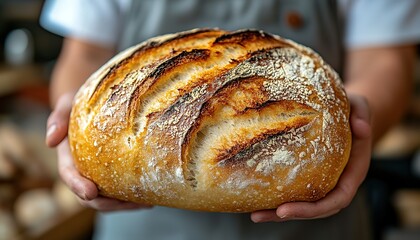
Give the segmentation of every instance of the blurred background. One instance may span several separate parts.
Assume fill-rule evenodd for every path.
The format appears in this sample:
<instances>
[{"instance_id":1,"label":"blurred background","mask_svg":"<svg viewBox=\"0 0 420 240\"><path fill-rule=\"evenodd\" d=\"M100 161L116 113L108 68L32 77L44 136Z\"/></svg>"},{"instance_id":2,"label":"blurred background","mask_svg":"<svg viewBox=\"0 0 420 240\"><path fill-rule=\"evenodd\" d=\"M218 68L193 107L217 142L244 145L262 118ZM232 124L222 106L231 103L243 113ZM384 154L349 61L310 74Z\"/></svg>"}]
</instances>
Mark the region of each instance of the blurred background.
<instances>
[{"instance_id":1,"label":"blurred background","mask_svg":"<svg viewBox=\"0 0 420 240\"><path fill-rule=\"evenodd\" d=\"M56 168L56 155L54 149L48 149L44 144L46 120L50 111L48 99L49 77L60 49L62 39L40 28L38 20L43 4L43 0L0 0L0 240L5 239L90 239L94 221L94 211L80 207L73 195L60 180ZM379 239L420 239L420 59L419 61L411 106L403 122L389 132L376 147L369 175L364 184L369 196L370 208L375 235Z\"/></svg>"},{"instance_id":2,"label":"blurred background","mask_svg":"<svg viewBox=\"0 0 420 240\"><path fill-rule=\"evenodd\" d=\"M92 210L82 208L73 195L59 179L56 168L56 154L54 149L48 149L45 145L45 137L46 121L50 111L48 99L48 92L49 76L60 49L62 39L46 31L40 27L38 21L43 2L42 0L0 0L0 7L0 239L89 239L94 214Z\"/></svg>"}]
</instances>

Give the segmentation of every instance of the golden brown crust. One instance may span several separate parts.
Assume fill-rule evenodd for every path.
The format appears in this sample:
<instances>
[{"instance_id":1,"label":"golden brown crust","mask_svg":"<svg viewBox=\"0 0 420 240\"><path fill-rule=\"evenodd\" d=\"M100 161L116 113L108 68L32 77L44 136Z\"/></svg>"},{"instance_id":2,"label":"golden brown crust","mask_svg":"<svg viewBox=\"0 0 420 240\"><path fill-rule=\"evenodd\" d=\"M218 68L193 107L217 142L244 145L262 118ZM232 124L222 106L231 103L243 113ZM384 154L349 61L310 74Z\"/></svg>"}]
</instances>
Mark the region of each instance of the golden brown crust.
<instances>
[{"instance_id":1,"label":"golden brown crust","mask_svg":"<svg viewBox=\"0 0 420 240\"><path fill-rule=\"evenodd\" d=\"M89 78L76 95L69 126L69 141L76 165L82 174L96 183L101 193L106 196L135 202L197 210L231 212L246 212L264 209L272 209L285 202L296 201L314 201L323 197L334 187L348 160L351 142L351 134L349 124L349 104L338 75L312 50L285 39L259 31L245 30L231 32L215 29L197 29L186 32L158 37L135 46L117 55Z\"/></svg>"}]
</instances>

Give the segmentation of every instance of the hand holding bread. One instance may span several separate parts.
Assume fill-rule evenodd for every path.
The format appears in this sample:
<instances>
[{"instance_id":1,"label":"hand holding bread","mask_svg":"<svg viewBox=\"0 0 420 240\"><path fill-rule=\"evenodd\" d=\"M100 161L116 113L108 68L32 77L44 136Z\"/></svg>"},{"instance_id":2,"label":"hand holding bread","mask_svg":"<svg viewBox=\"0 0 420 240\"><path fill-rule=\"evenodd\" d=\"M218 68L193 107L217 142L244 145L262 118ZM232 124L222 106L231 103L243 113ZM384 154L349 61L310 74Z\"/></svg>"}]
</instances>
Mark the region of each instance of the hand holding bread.
<instances>
[{"instance_id":1,"label":"hand holding bread","mask_svg":"<svg viewBox=\"0 0 420 240\"><path fill-rule=\"evenodd\" d=\"M307 201L318 201L334 188L350 156L351 136L349 121L350 107L338 75L313 51L288 40L262 32L248 30L233 32L218 30L195 30L187 32L155 38L125 51L115 57L89 78L76 96L70 121L69 140L76 165L81 174L95 183L103 196L144 204L160 205L206 211L245 212L274 208L286 202Z\"/></svg>"},{"instance_id":2,"label":"hand holding bread","mask_svg":"<svg viewBox=\"0 0 420 240\"><path fill-rule=\"evenodd\" d=\"M314 202L292 202L283 204L274 210L264 210L255 212L251 214L251 219L255 222L280 222L292 220L309 219L315 219L327 217L337 213L348 206L355 196L359 187L362 183L366 176L369 168L372 146L371 112L368 104L365 98L359 95L349 94L349 100L351 104L351 112L350 121L352 132L352 147L349 160L335 188L323 198Z\"/></svg>"}]
</instances>

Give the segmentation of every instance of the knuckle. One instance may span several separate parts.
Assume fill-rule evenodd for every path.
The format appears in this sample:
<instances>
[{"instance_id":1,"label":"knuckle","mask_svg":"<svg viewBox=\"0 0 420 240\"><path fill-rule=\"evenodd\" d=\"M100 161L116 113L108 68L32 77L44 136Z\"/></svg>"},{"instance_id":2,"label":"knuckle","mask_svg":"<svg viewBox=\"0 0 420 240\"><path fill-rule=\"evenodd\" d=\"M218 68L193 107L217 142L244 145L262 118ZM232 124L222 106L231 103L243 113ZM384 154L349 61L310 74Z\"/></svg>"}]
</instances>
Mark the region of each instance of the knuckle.
<instances>
[{"instance_id":1,"label":"knuckle","mask_svg":"<svg viewBox=\"0 0 420 240\"><path fill-rule=\"evenodd\" d=\"M86 201L78 197L79 198L77 198L79 203L80 203L81 206L91 208L91 207L88 201Z\"/></svg>"},{"instance_id":2,"label":"knuckle","mask_svg":"<svg viewBox=\"0 0 420 240\"><path fill-rule=\"evenodd\" d=\"M62 180L70 187L71 187L75 184L71 184L73 183L73 178L70 174L72 170L70 166L60 166L59 169L59 174Z\"/></svg>"}]
</instances>

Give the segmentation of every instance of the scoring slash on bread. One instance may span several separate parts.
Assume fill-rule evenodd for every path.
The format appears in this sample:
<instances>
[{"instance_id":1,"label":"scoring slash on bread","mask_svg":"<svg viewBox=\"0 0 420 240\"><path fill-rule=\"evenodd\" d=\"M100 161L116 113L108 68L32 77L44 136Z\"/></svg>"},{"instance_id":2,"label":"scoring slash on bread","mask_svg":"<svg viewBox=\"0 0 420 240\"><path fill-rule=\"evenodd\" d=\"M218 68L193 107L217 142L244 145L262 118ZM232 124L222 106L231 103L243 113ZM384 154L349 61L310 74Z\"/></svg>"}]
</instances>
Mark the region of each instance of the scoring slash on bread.
<instances>
[{"instance_id":1,"label":"scoring slash on bread","mask_svg":"<svg viewBox=\"0 0 420 240\"><path fill-rule=\"evenodd\" d=\"M257 30L242 30L231 32L215 29L196 29L189 31L156 37L126 50L117 55L90 77L77 93L72 110L69 128L69 140L76 166L82 175L92 180L98 187L102 195L128 201L203 211L232 212L248 212L263 209L272 209L285 202L298 201L315 201L325 196L336 184L348 160L351 146L351 133L349 125L349 104L338 74L312 50L286 39Z\"/></svg>"}]
</instances>

